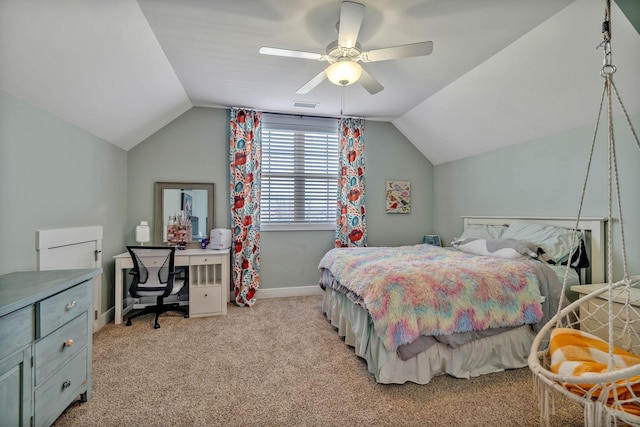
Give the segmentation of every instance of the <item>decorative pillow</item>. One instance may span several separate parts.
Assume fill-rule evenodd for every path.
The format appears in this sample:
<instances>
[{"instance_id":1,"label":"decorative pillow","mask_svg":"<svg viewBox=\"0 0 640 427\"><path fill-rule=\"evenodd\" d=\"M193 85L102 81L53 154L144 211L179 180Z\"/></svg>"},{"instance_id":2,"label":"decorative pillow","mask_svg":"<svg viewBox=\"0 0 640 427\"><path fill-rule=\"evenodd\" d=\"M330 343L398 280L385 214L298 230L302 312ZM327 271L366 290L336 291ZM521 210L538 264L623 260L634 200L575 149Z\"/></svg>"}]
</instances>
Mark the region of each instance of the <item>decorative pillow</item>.
<instances>
[{"instance_id":1,"label":"decorative pillow","mask_svg":"<svg viewBox=\"0 0 640 427\"><path fill-rule=\"evenodd\" d=\"M504 258L520 258L525 257L538 258L537 248L534 244L513 239L475 239L471 238L456 242L452 247L464 252L479 255L486 255Z\"/></svg>"},{"instance_id":2,"label":"decorative pillow","mask_svg":"<svg viewBox=\"0 0 640 427\"><path fill-rule=\"evenodd\" d=\"M572 239L573 230L560 227L524 222L512 222L502 236L504 238L514 239L533 243L543 249L547 256L556 263L567 257L573 252L570 247ZM582 232L578 230L574 250L575 250L579 244L580 240L584 237Z\"/></svg>"}]
</instances>

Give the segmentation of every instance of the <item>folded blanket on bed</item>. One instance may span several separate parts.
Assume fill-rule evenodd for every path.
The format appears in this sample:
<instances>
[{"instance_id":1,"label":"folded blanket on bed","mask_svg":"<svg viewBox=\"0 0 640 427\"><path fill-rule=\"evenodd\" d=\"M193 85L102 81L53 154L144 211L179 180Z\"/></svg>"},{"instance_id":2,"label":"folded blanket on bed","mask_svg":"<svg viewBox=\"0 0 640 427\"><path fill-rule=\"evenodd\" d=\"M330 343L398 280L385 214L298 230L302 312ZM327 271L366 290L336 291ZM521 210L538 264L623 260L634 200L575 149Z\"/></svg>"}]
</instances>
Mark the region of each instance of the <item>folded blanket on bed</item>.
<instances>
[{"instance_id":1,"label":"folded blanket on bed","mask_svg":"<svg viewBox=\"0 0 640 427\"><path fill-rule=\"evenodd\" d=\"M591 376L608 372L609 344L601 339L589 333L569 328L555 328L551 334L549 349L551 357L551 371L560 375L569 376ZM622 401L629 400L620 405L624 411L640 416L640 375L626 380L620 380L616 382L616 386L612 387L607 398L607 404L612 407L617 400ZM614 346L614 371L640 364L640 357ZM585 395L596 384L563 384L568 390L580 395ZM603 390L599 387L592 395L593 400L597 400Z\"/></svg>"}]
</instances>

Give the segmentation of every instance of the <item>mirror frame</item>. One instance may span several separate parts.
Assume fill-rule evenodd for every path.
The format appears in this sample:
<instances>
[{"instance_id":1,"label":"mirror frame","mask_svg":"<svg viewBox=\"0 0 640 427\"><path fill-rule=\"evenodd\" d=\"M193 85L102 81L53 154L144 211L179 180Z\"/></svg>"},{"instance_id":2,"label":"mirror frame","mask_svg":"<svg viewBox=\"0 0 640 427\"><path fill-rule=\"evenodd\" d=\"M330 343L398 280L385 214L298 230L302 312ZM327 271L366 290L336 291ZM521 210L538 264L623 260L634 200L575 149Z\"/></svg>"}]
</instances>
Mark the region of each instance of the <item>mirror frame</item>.
<instances>
[{"instance_id":1,"label":"mirror frame","mask_svg":"<svg viewBox=\"0 0 640 427\"><path fill-rule=\"evenodd\" d=\"M173 182L155 182L154 222L154 243L157 247L167 244L163 240L163 229L164 213L162 212L164 203L163 196L165 189L191 189L208 190L208 195L207 206L209 222L209 231L214 228L214 183ZM188 243L187 248L200 248L202 244L198 241L193 241Z\"/></svg>"}]
</instances>

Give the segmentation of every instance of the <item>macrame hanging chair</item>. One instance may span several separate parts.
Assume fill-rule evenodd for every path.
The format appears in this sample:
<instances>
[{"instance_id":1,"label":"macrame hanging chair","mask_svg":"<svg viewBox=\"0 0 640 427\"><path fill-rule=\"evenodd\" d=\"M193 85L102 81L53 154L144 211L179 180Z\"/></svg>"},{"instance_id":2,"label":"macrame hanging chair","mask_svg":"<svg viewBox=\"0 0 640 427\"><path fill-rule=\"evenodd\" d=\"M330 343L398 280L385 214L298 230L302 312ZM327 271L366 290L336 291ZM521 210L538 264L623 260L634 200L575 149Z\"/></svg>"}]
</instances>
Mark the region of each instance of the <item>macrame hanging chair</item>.
<instances>
[{"instance_id":1,"label":"macrame hanging chair","mask_svg":"<svg viewBox=\"0 0 640 427\"><path fill-rule=\"evenodd\" d=\"M616 69L611 62L611 2L607 0L603 25L604 40L601 45L604 50L604 64L600 73L604 80L604 87L581 195L575 229L577 230L583 205L599 125L605 99L607 103L608 135L608 198L607 246L607 284L601 288L564 307L560 304L557 314L540 330L533 343L528 363L534 375L534 389L540 408L540 425L550 425L550 416L554 410L554 393L559 393L582 405L584 410L584 422L585 426L622 425L640 426L640 297L640 276L629 276L627 269L627 260L614 135L612 105L612 94L617 99L636 144L640 150L640 143L613 80ZM614 198L617 206L623 269L623 279L613 283L613 212ZM564 296L569 274L565 274L562 291ZM572 247L576 246L577 234L575 230Z\"/></svg>"},{"instance_id":2,"label":"macrame hanging chair","mask_svg":"<svg viewBox=\"0 0 640 427\"><path fill-rule=\"evenodd\" d=\"M608 167L607 284L601 288L564 307L560 303L557 314L540 330L533 342L529 359L529 366L534 375L535 392L540 408L540 424L549 425L551 415L554 411L554 393L559 393L582 405L584 410L584 422L585 426L620 425L640 426L640 276L629 276L627 269L627 260L613 124L612 95L617 99L636 144L640 150L640 143L613 80L616 69L611 62L611 1L606 0L605 17L602 27L604 59L600 74L604 79L604 86L579 206L572 246L576 246L578 224L582 210L599 125L605 100L607 101L608 143ZM613 219L614 199L616 200L622 252L623 279L613 283ZM566 288L569 268L568 264L562 287L563 296Z\"/></svg>"}]
</instances>

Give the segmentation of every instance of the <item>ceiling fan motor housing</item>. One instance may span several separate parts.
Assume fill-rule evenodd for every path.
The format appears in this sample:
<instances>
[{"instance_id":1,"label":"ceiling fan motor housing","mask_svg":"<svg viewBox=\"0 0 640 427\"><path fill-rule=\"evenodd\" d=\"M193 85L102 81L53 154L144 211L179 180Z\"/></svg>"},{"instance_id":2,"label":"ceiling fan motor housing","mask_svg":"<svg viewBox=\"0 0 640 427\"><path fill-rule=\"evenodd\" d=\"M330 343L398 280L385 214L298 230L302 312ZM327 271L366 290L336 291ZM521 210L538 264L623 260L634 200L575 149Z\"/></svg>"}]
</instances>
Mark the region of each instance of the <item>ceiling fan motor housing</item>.
<instances>
[{"instance_id":1,"label":"ceiling fan motor housing","mask_svg":"<svg viewBox=\"0 0 640 427\"><path fill-rule=\"evenodd\" d=\"M337 40L329 44L326 49L326 56L329 63L332 64L338 61L342 58L347 58L352 61L355 62L359 61L362 50L360 44L356 42L355 46L351 47L344 47L339 45Z\"/></svg>"}]
</instances>

